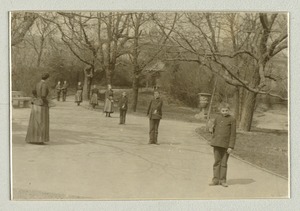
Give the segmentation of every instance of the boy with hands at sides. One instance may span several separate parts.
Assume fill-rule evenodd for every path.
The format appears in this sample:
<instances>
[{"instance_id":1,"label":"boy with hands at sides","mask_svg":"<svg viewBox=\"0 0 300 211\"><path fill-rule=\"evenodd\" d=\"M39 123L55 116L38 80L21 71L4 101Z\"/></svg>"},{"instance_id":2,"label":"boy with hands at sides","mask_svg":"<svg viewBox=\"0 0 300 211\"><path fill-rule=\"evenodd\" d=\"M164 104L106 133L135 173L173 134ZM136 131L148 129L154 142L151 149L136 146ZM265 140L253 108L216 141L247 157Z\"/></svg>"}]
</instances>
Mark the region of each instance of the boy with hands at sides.
<instances>
[{"instance_id":1,"label":"boy with hands at sides","mask_svg":"<svg viewBox=\"0 0 300 211\"><path fill-rule=\"evenodd\" d=\"M211 144L209 144L213 147L214 155L214 159L215 161L213 165L213 177L212 182L208 185L212 186L217 185L221 185L224 187L229 187L226 181L227 177L227 164L229 156L233 149L234 149L236 137L236 121L234 117L229 114L230 107L228 103L221 103L219 108L221 115L218 116L214 121L213 127L210 129L213 134Z\"/></svg>"}]
</instances>

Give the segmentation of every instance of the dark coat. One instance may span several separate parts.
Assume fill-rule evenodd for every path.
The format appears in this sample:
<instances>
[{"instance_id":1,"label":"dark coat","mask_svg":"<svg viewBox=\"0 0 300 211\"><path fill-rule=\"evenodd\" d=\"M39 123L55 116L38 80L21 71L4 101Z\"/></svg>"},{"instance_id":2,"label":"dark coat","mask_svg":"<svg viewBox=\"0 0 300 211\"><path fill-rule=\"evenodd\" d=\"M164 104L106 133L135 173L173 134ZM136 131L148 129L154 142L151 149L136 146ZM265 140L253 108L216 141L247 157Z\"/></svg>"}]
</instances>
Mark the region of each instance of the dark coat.
<instances>
[{"instance_id":1,"label":"dark coat","mask_svg":"<svg viewBox=\"0 0 300 211\"><path fill-rule=\"evenodd\" d=\"M56 90L57 92L61 92L62 86L61 84L57 84L56 86Z\"/></svg>"},{"instance_id":2,"label":"dark coat","mask_svg":"<svg viewBox=\"0 0 300 211\"><path fill-rule=\"evenodd\" d=\"M122 95L119 100L119 105L120 109L125 110L129 109L128 108L128 100L127 96L123 97Z\"/></svg>"},{"instance_id":3,"label":"dark coat","mask_svg":"<svg viewBox=\"0 0 300 211\"><path fill-rule=\"evenodd\" d=\"M149 114L149 118L152 119L161 119L162 117L162 109L163 101L159 98L155 99L153 99L150 101L147 113L148 116Z\"/></svg>"},{"instance_id":4,"label":"dark coat","mask_svg":"<svg viewBox=\"0 0 300 211\"><path fill-rule=\"evenodd\" d=\"M68 86L67 82L66 84L65 82L62 86L61 90L64 92L67 92Z\"/></svg>"},{"instance_id":5,"label":"dark coat","mask_svg":"<svg viewBox=\"0 0 300 211\"><path fill-rule=\"evenodd\" d=\"M83 86L81 85L77 85L77 90L83 90Z\"/></svg>"},{"instance_id":6,"label":"dark coat","mask_svg":"<svg viewBox=\"0 0 300 211\"><path fill-rule=\"evenodd\" d=\"M92 94L97 94L98 96L99 90L98 88L93 88L91 91Z\"/></svg>"},{"instance_id":7,"label":"dark coat","mask_svg":"<svg viewBox=\"0 0 300 211\"><path fill-rule=\"evenodd\" d=\"M48 102L47 98L49 93L49 89L47 83L43 80L41 80L41 81L37 83L36 88L37 98L42 100L40 105L43 106L48 106Z\"/></svg>"},{"instance_id":8,"label":"dark coat","mask_svg":"<svg viewBox=\"0 0 300 211\"><path fill-rule=\"evenodd\" d=\"M236 135L236 120L231 116L230 115L226 116L219 115L215 120L214 123L213 133L213 137L211 142L211 146L226 148L231 148L233 149L235 145Z\"/></svg>"},{"instance_id":9,"label":"dark coat","mask_svg":"<svg viewBox=\"0 0 300 211\"><path fill-rule=\"evenodd\" d=\"M105 97L109 99L113 99L113 90L107 90L105 93Z\"/></svg>"}]
</instances>

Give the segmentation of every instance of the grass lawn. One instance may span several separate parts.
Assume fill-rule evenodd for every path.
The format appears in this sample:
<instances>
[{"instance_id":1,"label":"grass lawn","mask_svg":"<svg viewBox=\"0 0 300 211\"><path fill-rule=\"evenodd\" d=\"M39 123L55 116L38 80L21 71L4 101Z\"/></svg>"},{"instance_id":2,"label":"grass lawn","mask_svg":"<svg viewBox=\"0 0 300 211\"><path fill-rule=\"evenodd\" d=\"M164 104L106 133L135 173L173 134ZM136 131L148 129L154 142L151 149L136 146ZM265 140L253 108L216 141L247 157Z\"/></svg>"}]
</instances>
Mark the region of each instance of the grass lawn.
<instances>
[{"instance_id":1,"label":"grass lawn","mask_svg":"<svg viewBox=\"0 0 300 211\"><path fill-rule=\"evenodd\" d=\"M253 128L251 132L237 132L237 136L235 148L232 154L238 157L251 163L287 178L288 178L288 131L270 130L264 130L256 128ZM198 128L197 131L198 133L209 141L211 138L211 134L205 131L205 128Z\"/></svg>"}]
</instances>

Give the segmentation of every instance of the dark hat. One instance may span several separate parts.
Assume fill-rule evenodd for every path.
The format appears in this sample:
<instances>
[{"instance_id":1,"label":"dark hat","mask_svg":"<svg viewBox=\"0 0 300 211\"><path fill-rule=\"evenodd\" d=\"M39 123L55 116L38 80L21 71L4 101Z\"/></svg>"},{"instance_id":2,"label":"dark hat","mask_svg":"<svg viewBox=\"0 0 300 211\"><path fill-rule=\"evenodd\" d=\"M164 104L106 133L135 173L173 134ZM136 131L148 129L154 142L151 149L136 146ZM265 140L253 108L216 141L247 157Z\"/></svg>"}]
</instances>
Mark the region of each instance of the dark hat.
<instances>
[{"instance_id":1,"label":"dark hat","mask_svg":"<svg viewBox=\"0 0 300 211\"><path fill-rule=\"evenodd\" d=\"M50 74L49 76L49 73L43 73L42 75L42 79L45 80L48 78L49 78Z\"/></svg>"}]
</instances>

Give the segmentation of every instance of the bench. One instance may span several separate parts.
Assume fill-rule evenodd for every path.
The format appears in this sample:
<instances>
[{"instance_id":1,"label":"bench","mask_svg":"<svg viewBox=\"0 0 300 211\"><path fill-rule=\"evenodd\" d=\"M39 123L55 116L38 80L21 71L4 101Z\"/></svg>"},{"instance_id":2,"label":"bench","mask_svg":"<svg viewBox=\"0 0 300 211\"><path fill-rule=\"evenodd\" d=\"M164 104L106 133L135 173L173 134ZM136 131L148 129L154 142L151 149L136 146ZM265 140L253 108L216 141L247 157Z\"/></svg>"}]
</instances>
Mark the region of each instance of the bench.
<instances>
[{"instance_id":1,"label":"bench","mask_svg":"<svg viewBox=\"0 0 300 211\"><path fill-rule=\"evenodd\" d=\"M25 97L24 94L25 96L24 92L20 91L12 91L12 105L13 107L24 108L29 107L29 102L31 101L31 97Z\"/></svg>"}]
</instances>

